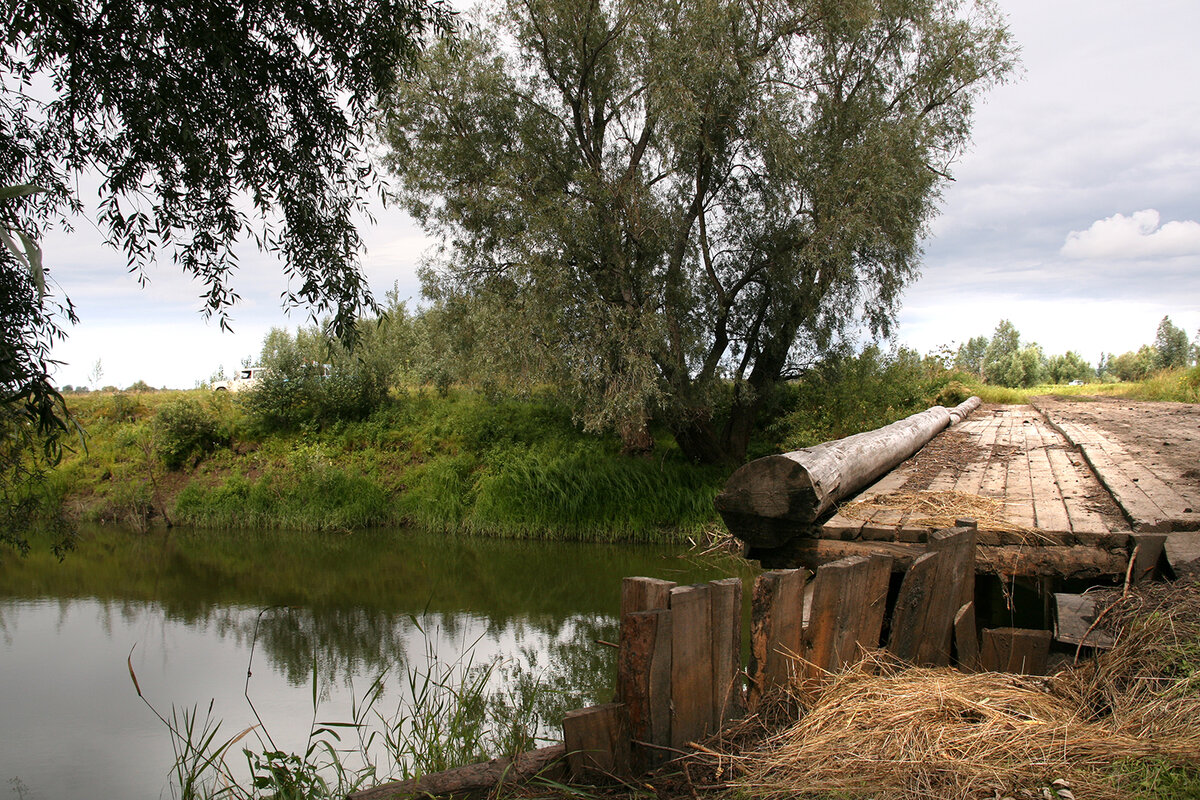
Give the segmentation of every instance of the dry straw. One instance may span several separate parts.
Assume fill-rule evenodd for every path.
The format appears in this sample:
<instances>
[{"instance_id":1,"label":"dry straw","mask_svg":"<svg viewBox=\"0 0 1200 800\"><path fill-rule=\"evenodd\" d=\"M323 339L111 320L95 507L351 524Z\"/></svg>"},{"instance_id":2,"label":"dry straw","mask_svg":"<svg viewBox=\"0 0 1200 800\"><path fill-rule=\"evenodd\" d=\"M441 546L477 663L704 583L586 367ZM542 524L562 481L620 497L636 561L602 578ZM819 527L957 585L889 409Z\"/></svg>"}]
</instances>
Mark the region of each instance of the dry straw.
<instances>
[{"instance_id":1,"label":"dry straw","mask_svg":"<svg viewBox=\"0 0 1200 800\"><path fill-rule=\"evenodd\" d=\"M1036 530L1010 522L1005 517L1005 502L1001 499L954 491L902 491L877 495L868 499L845 504L839 508L839 513L847 518L868 520L877 512L885 510L902 512L908 525L933 529L953 527L960 518L974 518L981 529L1022 534L1035 537L1040 535Z\"/></svg>"},{"instance_id":2,"label":"dry straw","mask_svg":"<svg viewBox=\"0 0 1200 800\"><path fill-rule=\"evenodd\" d=\"M1111 615L1122 627L1113 651L1052 677L1040 678L994 673L966 674L953 670L908 667L876 655L835 676L815 697L801 699L807 710L791 726L734 757L740 777L733 784L756 798L869 797L878 800L994 798L1049 791L1054 780L1065 780L1076 797L1104 800L1126 797L1120 764L1152 757L1178 766L1200 764L1200 585L1168 591L1151 606ZM1116 601L1145 604L1146 594Z\"/></svg>"}]
</instances>

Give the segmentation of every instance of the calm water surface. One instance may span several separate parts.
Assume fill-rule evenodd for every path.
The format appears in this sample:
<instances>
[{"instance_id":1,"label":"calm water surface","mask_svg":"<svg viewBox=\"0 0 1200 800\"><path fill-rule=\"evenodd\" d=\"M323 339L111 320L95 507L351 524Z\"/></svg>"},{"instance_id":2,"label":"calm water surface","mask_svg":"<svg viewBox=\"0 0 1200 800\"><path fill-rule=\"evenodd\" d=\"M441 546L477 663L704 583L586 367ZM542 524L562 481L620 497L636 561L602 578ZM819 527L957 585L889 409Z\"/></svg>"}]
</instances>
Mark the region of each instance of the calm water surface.
<instances>
[{"instance_id":1,"label":"calm water surface","mask_svg":"<svg viewBox=\"0 0 1200 800\"><path fill-rule=\"evenodd\" d=\"M403 707L408 670L428 670L430 650L441 665L498 663L491 685L502 692L517 674L535 675L550 702L567 708L611 699L613 651L594 642L615 640L620 578L643 574L687 583L734 574L732 565L698 561L665 548L453 539L397 530L338 536L292 533L178 532L138 535L110 529L87 530L78 550L61 564L42 551L0 564L0 789L6 796L42 799L73 797L128 799L171 797L172 742L162 722L138 698L128 669L131 665L145 697L166 717L176 708L221 722L221 740L261 722L245 745L303 753L314 714L314 686L318 720L350 720L352 703L385 671L385 694L375 708L388 716ZM245 761L238 750L229 761Z\"/></svg>"}]
</instances>

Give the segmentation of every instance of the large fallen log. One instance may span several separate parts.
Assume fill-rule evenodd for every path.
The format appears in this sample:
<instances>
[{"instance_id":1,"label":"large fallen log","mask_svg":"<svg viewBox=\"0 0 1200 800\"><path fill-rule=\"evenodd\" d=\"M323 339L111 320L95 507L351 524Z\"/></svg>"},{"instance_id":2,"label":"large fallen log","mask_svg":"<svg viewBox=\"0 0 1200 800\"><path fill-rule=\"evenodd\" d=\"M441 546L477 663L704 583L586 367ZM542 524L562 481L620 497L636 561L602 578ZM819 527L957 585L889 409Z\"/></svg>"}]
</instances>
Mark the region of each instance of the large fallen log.
<instances>
[{"instance_id":1,"label":"large fallen log","mask_svg":"<svg viewBox=\"0 0 1200 800\"><path fill-rule=\"evenodd\" d=\"M951 423L952 415L959 420L978 405L978 398L972 398L952 410L937 406L881 428L780 455L769 456L752 461L735 471L715 501L715 506L733 535L754 547L779 547L796 536L808 532L808 528L839 501L852 495L911 456Z\"/></svg>"}]
</instances>

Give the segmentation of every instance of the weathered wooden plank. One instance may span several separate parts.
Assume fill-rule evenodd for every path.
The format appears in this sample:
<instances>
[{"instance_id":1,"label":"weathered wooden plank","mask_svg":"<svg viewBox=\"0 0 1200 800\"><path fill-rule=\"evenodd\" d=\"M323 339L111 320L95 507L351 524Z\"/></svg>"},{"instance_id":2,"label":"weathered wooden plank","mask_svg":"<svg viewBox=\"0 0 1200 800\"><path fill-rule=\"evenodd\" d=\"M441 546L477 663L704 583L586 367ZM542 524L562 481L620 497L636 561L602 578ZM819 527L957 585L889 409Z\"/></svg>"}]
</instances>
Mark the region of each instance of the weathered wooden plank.
<instances>
[{"instance_id":1,"label":"weathered wooden plank","mask_svg":"<svg viewBox=\"0 0 1200 800\"><path fill-rule=\"evenodd\" d=\"M1133 562L1133 569L1131 573L1131 580L1135 584L1158 577L1158 563L1163 554L1167 533L1134 533L1131 537L1133 548L1132 556Z\"/></svg>"},{"instance_id":2,"label":"weathered wooden plank","mask_svg":"<svg viewBox=\"0 0 1200 800\"><path fill-rule=\"evenodd\" d=\"M1048 455L1045 432L1040 422L1026 431L1026 441L1033 496L1035 526L1045 534L1070 534L1072 529L1064 498L1054 474ZM1070 543L1063 541L1060 535L1058 543Z\"/></svg>"},{"instance_id":3,"label":"weathered wooden plank","mask_svg":"<svg viewBox=\"0 0 1200 800\"><path fill-rule=\"evenodd\" d=\"M893 539L895 532L891 526L886 527L879 524L868 526L874 514L865 517L853 519L838 513L823 528L823 535L834 539L851 540L860 537L870 539ZM909 478L908 473L895 470L885 475L854 498L853 502L869 501L882 495L901 490ZM883 509L876 509L876 513L881 513Z\"/></svg>"},{"instance_id":4,"label":"weathered wooden plank","mask_svg":"<svg viewBox=\"0 0 1200 800\"><path fill-rule=\"evenodd\" d=\"M756 709L764 693L775 687L787 686L795 672L794 659L801 656L803 643L804 592L807 575L807 570L777 570L763 573L756 579L752 598L750 679L748 705L751 710Z\"/></svg>"},{"instance_id":5,"label":"weathered wooden plank","mask_svg":"<svg viewBox=\"0 0 1200 800\"><path fill-rule=\"evenodd\" d=\"M631 776L630 738L628 722L624 705L619 703L609 703L568 712L563 719L564 744L572 777L576 781L598 782Z\"/></svg>"},{"instance_id":6,"label":"weathered wooden plank","mask_svg":"<svg viewBox=\"0 0 1200 800\"><path fill-rule=\"evenodd\" d=\"M976 539L976 530L972 527L963 527L935 533L929 544L929 552L938 553L941 557L937 565L937 572L928 608L923 637L917 648L916 663L942 666L950 664L952 637L955 617L960 608L974 600Z\"/></svg>"},{"instance_id":7,"label":"weathered wooden plank","mask_svg":"<svg viewBox=\"0 0 1200 800\"><path fill-rule=\"evenodd\" d=\"M1051 632L1042 630L1009 628L983 629L980 652L981 665L984 670L1036 675L1041 675L1045 673L1051 639Z\"/></svg>"},{"instance_id":8,"label":"weathered wooden plank","mask_svg":"<svg viewBox=\"0 0 1200 800\"><path fill-rule=\"evenodd\" d=\"M1080 452L1092 468L1098 478L1132 522L1135 531L1150 532L1166 531L1170 526L1163 511L1125 472L1111 457L1102 445L1088 442L1080 445Z\"/></svg>"},{"instance_id":9,"label":"weathered wooden plank","mask_svg":"<svg viewBox=\"0 0 1200 800\"><path fill-rule=\"evenodd\" d=\"M928 552L921 555L914 560L904 576L894 610L887 649L900 659L915 663L923 637L937 577L940 554Z\"/></svg>"},{"instance_id":10,"label":"weathered wooden plank","mask_svg":"<svg viewBox=\"0 0 1200 800\"><path fill-rule=\"evenodd\" d=\"M659 579L644 577L627 577L622 580L620 610L621 617L629 613L661 609L667 609L669 605L670 592L677 584L673 582Z\"/></svg>"},{"instance_id":11,"label":"weathered wooden plank","mask_svg":"<svg viewBox=\"0 0 1200 800\"><path fill-rule=\"evenodd\" d=\"M1190 502L1185 498L1172 486L1167 483L1146 465L1130 455L1123 445L1114 438L1104 436L1096 443L1119 468L1160 510L1165 520L1172 523L1185 520L1191 513Z\"/></svg>"},{"instance_id":12,"label":"weathered wooden plank","mask_svg":"<svg viewBox=\"0 0 1200 800\"><path fill-rule=\"evenodd\" d=\"M1169 565L1177 577L1193 576L1200 575L1200 532L1175 532L1168 534L1164 547Z\"/></svg>"},{"instance_id":13,"label":"weathered wooden plank","mask_svg":"<svg viewBox=\"0 0 1200 800\"><path fill-rule=\"evenodd\" d=\"M418 778L386 783L348 795L346 800L406 800L414 798L492 794L500 787L522 782L537 776L553 780L561 780L566 777L565 746L560 744L521 753L515 757L502 757L441 772L424 775Z\"/></svg>"},{"instance_id":14,"label":"weathered wooden plank","mask_svg":"<svg viewBox=\"0 0 1200 800\"><path fill-rule=\"evenodd\" d=\"M633 746L631 751L634 774L641 774L658 766L666 760L666 751L659 749L671 745L670 728L672 637L672 612L664 609L628 613L622 616L618 656L618 695L626 706ZM653 746L647 747L636 742L643 742Z\"/></svg>"},{"instance_id":15,"label":"weathered wooden plank","mask_svg":"<svg viewBox=\"0 0 1200 800\"><path fill-rule=\"evenodd\" d=\"M670 599L672 618L671 704L672 708L671 731L672 747L681 748L691 741L698 741L712 731L713 709L713 680L710 588L706 585L675 587L671 590Z\"/></svg>"},{"instance_id":16,"label":"weathered wooden plank","mask_svg":"<svg viewBox=\"0 0 1200 800\"><path fill-rule=\"evenodd\" d=\"M1110 526L1101 514L1094 510L1088 496L1088 473L1080 460L1082 456L1075 457L1064 449L1052 447L1047 450L1047 456L1052 468L1053 473L1063 496L1072 531L1079 543L1087 543L1087 539L1093 535L1102 535L1109 532Z\"/></svg>"},{"instance_id":17,"label":"weathered wooden plank","mask_svg":"<svg viewBox=\"0 0 1200 800\"><path fill-rule=\"evenodd\" d=\"M929 482L928 491L933 492L946 492L954 490L960 471L959 469L944 468Z\"/></svg>"},{"instance_id":18,"label":"weathered wooden plank","mask_svg":"<svg viewBox=\"0 0 1200 800\"><path fill-rule=\"evenodd\" d=\"M856 660L862 647L878 647L891 570L891 559L877 554L871 557L852 557L821 566L813 580L813 594L805 638L806 678L818 678Z\"/></svg>"},{"instance_id":19,"label":"weathered wooden plank","mask_svg":"<svg viewBox=\"0 0 1200 800\"><path fill-rule=\"evenodd\" d=\"M915 561L902 582L894 613L888 647L898 657L914 663L941 666L949 663L955 616L963 604L972 601L974 592L974 569L975 529L961 528L948 532L936 532L925 555Z\"/></svg>"},{"instance_id":20,"label":"weathered wooden plank","mask_svg":"<svg viewBox=\"0 0 1200 800\"><path fill-rule=\"evenodd\" d=\"M1113 646L1114 640L1111 634L1101 626L1092 627L1100 612L1093 597L1086 594L1054 593L1054 639L1068 644L1077 645L1082 644L1093 647L1107 649Z\"/></svg>"},{"instance_id":21,"label":"weathered wooden plank","mask_svg":"<svg viewBox=\"0 0 1200 800\"><path fill-rule=\"evenodd\" d=\"M992 452L1001 424L1001 419L993 415L982 420L970 420L961 424L957 430L969 431L976 436L976 442L979 449L976 457L964 468L956 481L954 490L966 494L979 494L982 483L992 457Z\"/></svg>"},{"instance_id":22,"label":"weathered wooden plank","mask_svg":"<svg viewBox=\"0 0 1200 800\"><path fill-rule=\"evenodd\" d=\"M710 582L710 628L712 633L713 697L713 729L718 730L728 721L743 716L745 703L742 683L741 661L742 581L736 577Z\"/></svg>"},{"instance_id":23,"label":"weathered wooden plank","mask_svg":"<svg viewBox=\"0 0 1200 800\"><path fill-rule=\"evenodd\" d=\"M976 671L979 667L979 646L974 601L964 604L956 613L954 621L954 639L957 664L961 671Z\"/></svg>"},{"instance_id":24,"label":"weathered wooden plank","mask_svg":"<svg viewBox=\"0 0 1200 800\"><path fill-rule=\"evenodd\" d=\"M978 545L976 549L977 573L1025 576L1054 576L1068 578L1091 578L1124 574L1128 563L1128 553L1087 546L1047 546L1037 547L1006 545L1002 546ZM792 543L789 552L797 563L814 570L823 564L853 555L886 554L895 558L894 569L907 569L927 548L926 544L914 543L858 541L838 541L819 539L802 539Z\"/></svg>"},{"instance_id":25,"label":"weathered wooden plank","mask_svg":"<svg viewBox=\"0 0 1200 800\"><path fill-rule=\"evenodd\" d=\"M1014 524L1031 529L1035 527L1035 517L1030 467L1026 437L1027 431L1033 424L1033 420L1027 416L1021 415L1013 426L1010 436L1011 445L1017 449L1009 460L1005 486L1005 517Z\"/></svg>"}]
</instances>

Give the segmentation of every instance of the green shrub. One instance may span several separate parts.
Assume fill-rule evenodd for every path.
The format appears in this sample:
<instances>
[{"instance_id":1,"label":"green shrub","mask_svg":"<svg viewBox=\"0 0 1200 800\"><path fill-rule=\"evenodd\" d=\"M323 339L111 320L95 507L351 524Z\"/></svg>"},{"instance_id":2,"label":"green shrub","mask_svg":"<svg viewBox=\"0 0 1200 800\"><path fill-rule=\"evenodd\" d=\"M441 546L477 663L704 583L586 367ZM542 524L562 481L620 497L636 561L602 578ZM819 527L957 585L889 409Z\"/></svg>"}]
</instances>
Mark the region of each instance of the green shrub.
<instances>
[{"instance_id":1,"label":"green shrub","mask_svg":"<svg viewBox=\"0 0 1200 800\"><path fill-rule=\"evenodd\" d=\"M286 363L265 375L254 388L243 395L243 406L257 428L267 433L296 431L306 428L323 428L334 422L363 420L385 404L388 389L374 372L351 365L335 368L327 377L323 365L306 362Z\"/></svg>"},{"instance_id":2,"label":"green shrub","mask_svg":"<svg viewBox=\"0 0 1200 800\"><path fill-rule=\"evenodd\" d=\"M966 400L974 394L973 390L960 381L956 380L952 380L942 387L935 398L935 403L948 407L953 407L958 405Z\"/></svg>"},{"instance_id":3,"label":"green shrub","mask_svg":"<svg viewBox=\"0 0 1200 800\"><path fill-rule=\"evenodd\" d=\"M220 424L216 416L195 399L184 396L168 402L161 406L154 420L156 450L159 457L168 468L177 469L187 462L211 452L219 446L228 444L228 437L222 435Z\"/></svg>"}]
</instances>

